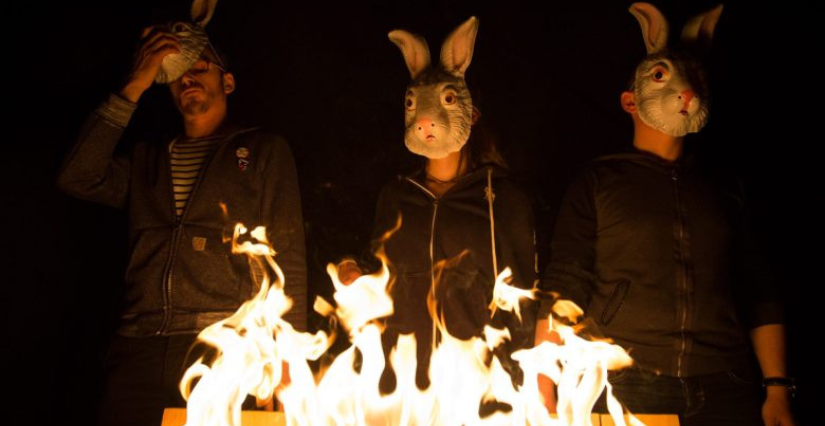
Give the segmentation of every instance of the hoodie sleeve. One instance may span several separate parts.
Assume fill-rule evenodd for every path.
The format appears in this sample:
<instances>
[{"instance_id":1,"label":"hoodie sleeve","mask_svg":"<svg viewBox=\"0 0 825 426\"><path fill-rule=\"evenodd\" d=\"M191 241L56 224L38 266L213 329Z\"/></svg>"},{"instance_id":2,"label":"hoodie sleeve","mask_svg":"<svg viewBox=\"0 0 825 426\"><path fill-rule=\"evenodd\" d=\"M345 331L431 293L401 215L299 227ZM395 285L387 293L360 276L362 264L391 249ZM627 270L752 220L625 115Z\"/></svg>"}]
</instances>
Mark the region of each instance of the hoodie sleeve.
<instances>
[{"instance_id":1,"label":"hoodie sleeve","mask_svg":"<svg viewBox=\"0 0 825 426\"><path fill-rule=\"evenodd\" d=\"M592 289L597 223L595 201L596 181L595 176L590 170L585 170L570 185L563 199L553 234L550 262L541 276L539 288L544 291L552 291L558 293L561 298L570 300L585 310L590 300L589 293ZM543 319L549 315L552 301L544 301L539 310L538 316Z\"/></svg>"},{"instance_id":2,"label":"hoodie sleeve","mask_svg":"<svg viewBox=\"0 0 825 426\"><path fill-rule=\"evenodd\" d=\"M82 128L74 147L64 161L57 179L57 184L60 189L75 197L119 208L124 206L129 187L130 163L126 157L115 156L115 150L133 113L137 106L115 95L110 95L90 116Z\"/></svg>"}]
</instances>

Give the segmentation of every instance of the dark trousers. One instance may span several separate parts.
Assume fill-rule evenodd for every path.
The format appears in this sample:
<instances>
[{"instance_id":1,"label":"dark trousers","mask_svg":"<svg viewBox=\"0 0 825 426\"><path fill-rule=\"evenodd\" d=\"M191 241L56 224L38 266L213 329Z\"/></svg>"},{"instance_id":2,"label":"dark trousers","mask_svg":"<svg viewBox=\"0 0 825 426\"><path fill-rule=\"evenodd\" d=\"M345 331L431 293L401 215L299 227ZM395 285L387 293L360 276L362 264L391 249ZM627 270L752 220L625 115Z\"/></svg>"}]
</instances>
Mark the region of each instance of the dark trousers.
<instances>
[{"instance_id":1,"label":"dark trousers","mask_svg":"<svg viewBox=\"0 0 825 426\"><path fill-rule=\"evenodd\" d=\"M187 356L196 338L195 334L138 338L116 336L112 339L104 362L105 378L100 414L101 424L107 426L160 426L164 407L185 407L185 403L178 389L178 385L186 369L197 359L194 353Z\"/></svg>"},{"instance_id":2,"label":"dark trousers","mask_svg":"<svg viewBox=\"0 0 825 426\"><path fill-rule=\"evenodd\" d=\"M748 367L718 373L682 378L658 375L648 371L632 368L610 373L609 380L613 387L613 394L631 413L668 414L678 414L680 426L763 426L758 389L753 374ZM607 413L603 395L596 406L595 411Z\"/></svg>"}]
</instances>

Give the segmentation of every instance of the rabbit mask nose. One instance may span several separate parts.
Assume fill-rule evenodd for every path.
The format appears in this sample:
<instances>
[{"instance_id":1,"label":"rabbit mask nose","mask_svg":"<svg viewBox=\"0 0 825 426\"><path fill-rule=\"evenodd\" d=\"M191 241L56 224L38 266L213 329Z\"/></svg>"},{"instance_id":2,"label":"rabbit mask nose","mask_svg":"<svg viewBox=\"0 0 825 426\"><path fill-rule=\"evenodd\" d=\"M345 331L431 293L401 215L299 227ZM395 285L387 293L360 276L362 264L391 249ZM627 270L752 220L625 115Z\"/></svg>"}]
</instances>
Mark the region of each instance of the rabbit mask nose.
<instances>
[{"instance_id":1,"label":"rabbit mask nose","mask_svg":"<svg viewBox=\"0 0 825 426\"><path fill-rule=\"evenodd\" d=\"M695 97L695 93L693 90L687 89L682 91L681 92L679 98L683 101L684 105L682 111L683 112L687 112L690 107L690 103L693 98Z\"/></svg>"},{"instance_id":2,"label":"rabbit mask nose","mask_svg":"<svg viewBox=\"0 0 825 426\"><path fill-rule=\"evenodd\" d=\"M435 130L436 126L433 120L427 117L416 120L415 124L415 128L416 132L420 138L426 140L426 139L435 138Z\"/></svg>"}]
</instances>

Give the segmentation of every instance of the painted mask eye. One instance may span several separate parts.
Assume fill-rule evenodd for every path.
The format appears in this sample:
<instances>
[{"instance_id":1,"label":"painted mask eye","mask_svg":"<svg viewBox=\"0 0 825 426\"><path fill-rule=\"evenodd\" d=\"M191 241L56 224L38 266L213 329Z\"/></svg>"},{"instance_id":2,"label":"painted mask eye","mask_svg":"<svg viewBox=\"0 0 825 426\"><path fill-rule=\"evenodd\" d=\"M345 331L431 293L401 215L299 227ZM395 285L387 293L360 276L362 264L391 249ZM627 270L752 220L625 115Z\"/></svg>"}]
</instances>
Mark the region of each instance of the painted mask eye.
<instances>
[{"instance_id":1,"label":"painted mask eye","mask_svg":"<svg viewBox=\"0 0 825 426\"><path fill-rule=\"evenodd\" d=\"M457 96L455 92L450 91L446 92L442 95L442 100L443 104L448 105L452 105L456 103L457 101Z\"/></svg>"},{"instance_id":2,"label":"painted mask eye","mask_svg":"<svg viewBox=\"0 0 825 426\"><path fill-rule=\"evenodd\" d=\"M405 108L410 111L414 110L415 108L415 99L412 93L413 92L408 92L405 99Z\"/></svg>"},{"instance_id":3,"label":"painted mask eye","mask_svg":"<svg viewBox=\"0 0 825 426\"><path fill-rule=\"evenodd\" d=\"M652 73L652 79L654 82L661 83L667 81L667 80L669 76L668 72L662 67L655 67Z\"/></svg>"}]
</instances>

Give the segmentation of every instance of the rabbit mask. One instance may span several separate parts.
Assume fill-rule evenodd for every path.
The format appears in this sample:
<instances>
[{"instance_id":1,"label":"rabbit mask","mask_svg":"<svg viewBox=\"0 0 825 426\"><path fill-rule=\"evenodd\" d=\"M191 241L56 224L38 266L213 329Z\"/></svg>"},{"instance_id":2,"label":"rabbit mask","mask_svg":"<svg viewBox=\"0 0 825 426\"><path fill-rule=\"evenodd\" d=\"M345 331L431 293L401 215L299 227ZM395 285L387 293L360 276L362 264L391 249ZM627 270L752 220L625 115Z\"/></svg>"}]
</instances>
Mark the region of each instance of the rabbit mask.
<instances>
[{"instance_id":1,"label":"rabbit mask","mask_svg":"<svg viewBox=\"0 0 825 426\"><path fill-rule=\"evenodd\" d=\"M405 144L411 152L432 159L441 159L452 153L460 151L469 138L473 113L472 100L464 78L465 73L471 61L479 21L474 16L456 28L442 44L440 66L431 67L430 53L425 40L421 37L402 30L395 30L389 33L389 39L400 48L413 81L408 86L405 101Z\"/></svg>"},{"instance_id":2,"label":"rabbit mask","mask_svg":"<svg viewBox=\"0 0 825 426\"><path fill-rule=\"evenodd\" d=\"M709 117L708 101L709 93L704 71L693 53L685 51L676 51L666 48L668 37L668 24L661 12L648 3L634 3L630 8L630 12L634 15L640 24L648 55L638 66L635 73L634 89L637 108L640 119L649 126L668 135L678 137L697 132L703 128ZM682 33L682 42L687 47L709 47L714 30L722 11L722 5L691 19L685 26Z\"/></svg>"},{"instance_id":3,"label":"rabbit mask","mask_svg":"<svg viewBox=\"0 0 825 426\"><path fill-rule=\"evenodd\" d=\"M193 22L185 22L181 21L170 23L167 28L180 39L181 53L173 53L164 57L159 71L155 78L155 82L165 84L171 83L181 77L199 58L206 47L210 45L204 28L211 19L217 0L194 0L191 9L191 18Z\"/></svg>"}]
</instances>

